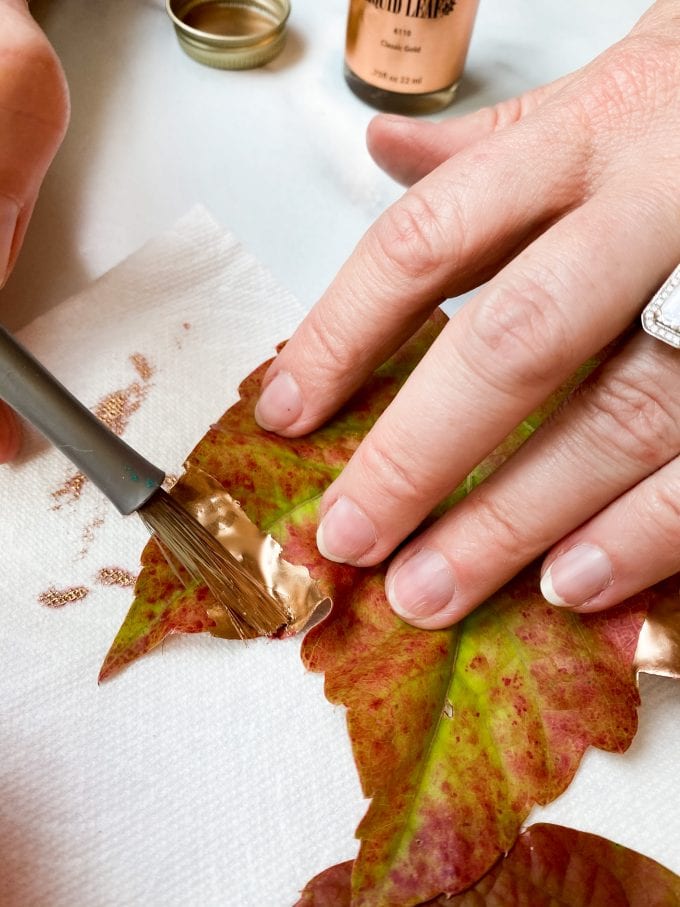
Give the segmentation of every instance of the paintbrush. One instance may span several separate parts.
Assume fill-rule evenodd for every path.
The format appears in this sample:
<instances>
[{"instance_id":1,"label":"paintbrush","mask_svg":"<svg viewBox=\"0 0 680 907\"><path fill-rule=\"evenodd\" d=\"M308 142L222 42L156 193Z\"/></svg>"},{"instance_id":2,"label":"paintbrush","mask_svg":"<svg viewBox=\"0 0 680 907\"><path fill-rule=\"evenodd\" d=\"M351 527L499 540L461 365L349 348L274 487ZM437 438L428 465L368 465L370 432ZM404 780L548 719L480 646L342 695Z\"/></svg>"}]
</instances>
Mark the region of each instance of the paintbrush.
<instances>
[{"instance_id":1,"label":"paintbrush","mask_svg":"<svg viewBox=\"0 0 680 907\"><path fill-rule=\"evenodd\" d=\"M205 584L219 604L226 609L237 631L244 637L252 635L253 628L260 635L271 635L287 624L289 617L281 603L262 585L190 514L161 487L165 474L119 438L79 401L6 330L0 326L0 397L35 427L108 497L121 514L126 515L136 512L159 543L166 557L185 568L191 578Z\"/></svg>"}]
</instances>

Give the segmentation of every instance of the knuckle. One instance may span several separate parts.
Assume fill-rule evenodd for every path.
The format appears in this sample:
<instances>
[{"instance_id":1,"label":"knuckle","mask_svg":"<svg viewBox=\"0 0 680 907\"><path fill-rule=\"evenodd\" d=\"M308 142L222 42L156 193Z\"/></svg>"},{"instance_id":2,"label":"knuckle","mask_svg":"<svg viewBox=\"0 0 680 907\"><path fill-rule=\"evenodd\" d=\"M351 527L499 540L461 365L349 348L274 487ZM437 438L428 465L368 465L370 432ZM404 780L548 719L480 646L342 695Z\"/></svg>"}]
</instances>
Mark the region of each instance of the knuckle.
<instances>
[{"instance_id":1,"label":"knuckle","mask_svg":"<svg viewBox=\"0 0 680 907\"><path fill-rule=\"evenodd\" d=\"M305 327L304 349L309 362L310 371L315 373L318 377L327 376L335 377L354 373L358 365L356 352L347 338L342 335L337 322L324 315L318 307L312 310L307 319Z\"/></svg>"},{"instance_id":2,"label":"knuckle","mask_svg":"<svg viewBox=\"0 0 680 907\"><path fill-rule=\"evenodd\" d=\"M590 425L595 425L595 430L588 429L588 438L599 438L599 444L610 452L614 451L618 459L623 455L631 462L649 469L659 468L673 452L678 442L677 419L669 407L666 396L658 378L650 369L641 369L635 375L629 370L609 374L605 380L584 396L583 403Z\"/></svg>"},{"instance_id":3,"label":"knuckle","mask_svg":"<svg viewBox=\"0 0 680 907\"><path fill-rule=\"evenodd\" d=\"M602 112L606 115L617 114L630 110L631 102L635 102L646 93L646 85L648 68L639 57L639 54L630 48L621 48L607 61L607 65L602 67L598 77L586 93L585 98L598 113Z\"/></svg>"},{"instance_id":4,"label":"knuckle","mask_svg":"<svg viewBox=\"0 0 680 907\"><path fill-rule=\"evenodd\" d=\"M408 279L427 277L440 268L444 258L443 250L447 245L455 249L455 235L460 235L460 231L448 229L448 240L444 241L440 215L435 210L424 193L412 188L399 202L391 206L377 222L372 235L377 243L379 260Z\"/></svg>"},{"instance_id":5,"label":"knuckle","mask_svg":"<svg viewBox=\"0 0 680 907\"><path fill-rule=\"evenodd\" d=\"M480 112L487 120L489 131L493 132L500 131L520 121L534 106L528 93L506 99L493 106L485 108Z\"/></svg>"},{"instance_id":6,"label":"knuckle","mask_svg":"<svg viewBox=\"0 0 680 907\"><path fill-rule=\"evenodd\" d=\"M526 562L533 552L527 552L527 540L524 533L520 529L518 522L498 499L480 488L475 491L474 506L474 521L481 532L478 537L491 540L489 544L493 546L495 564L509 566Z\"/></svg>"},{"instance_id":7,"label":"knuckle","mask_svg":"<svg viewBox=\"0 0 680 907\"><path fill-rule=\"evenodd\" d=\"M556 300L556 290L547 288L554 280L540 280L523 277L520 289L508 284L496 287L481 300L470 306L471 341L467 355L474 360L473 367L484 372L485 379L498 389L515 392L553 384L556 376L568 368L568 354L570 346L565 335L567 331Z\"/></svg>"},{"instance_id":8,"label":"knuckle","mask_svg":"<svg viewBox=\"0 0 680 907\"><path fill-rule=\"evenodd\" d=\"M362 471L367 475L377 493L383 494L393 501L411 508L415 505L422 505L424 498L423 489L417 479L415 473L411 471L409 460L396 455L394 447L385 439L369 435L358 449L357 453Z\"/></svg>"},{"instance_id":9,"label":"knuckle","mask_svg":"<svg viewBox=\"0 0 680 907\"><path fill-rule=\"evenodd\" d=\"M673 99L677 101L679 68L676 52L670 53L663 40L648 34L640 33L629 37L611 49L592 65L590 77L581 83L582 91L574 100L575 109L580 111L584 120L591 125L593 137L610 127L620 128L622 124L637 123L639 128L662 106ZM630 142L630 134L625 135L626 142Z\"/></svg>"},{"instance_id":10,"label":"knuckle","mask_svg":"<svg viewBox=\"0 0 680 907\"><path fill-rule=\"evenodd\" d=\"M546 103L543 123L549 130L544 139L550 143L555 135L569 135L570 168L572 189L583 198L591 197L606 178L620 176L622 162L636 167L641 153L639 143L646 143L653 161L654 155L674 120L671 114L680 102L680 57L677 53L677 38L673 52L663 39L645 34L632 35L608 50L582 71L581 76L571 82L568 88L556 95L554 103ZM671 119L662 120L664 110L668 112ZM666 155L669 147L667 143L662 146Z\"/></svg>"},{"instance_id":11,"label":"knuckle","mask_svg":"<svg viewBox=\"0 0 680 907\"><path fill-rule=\"evenodd\" d=\"M680 483L676 481L664 481L656 483L651 493L647 498L646 504L650 517L650 521L655 533L664 535L673 539L677 538L678 527L680 526Z\"/></svg>"}]
</instances>

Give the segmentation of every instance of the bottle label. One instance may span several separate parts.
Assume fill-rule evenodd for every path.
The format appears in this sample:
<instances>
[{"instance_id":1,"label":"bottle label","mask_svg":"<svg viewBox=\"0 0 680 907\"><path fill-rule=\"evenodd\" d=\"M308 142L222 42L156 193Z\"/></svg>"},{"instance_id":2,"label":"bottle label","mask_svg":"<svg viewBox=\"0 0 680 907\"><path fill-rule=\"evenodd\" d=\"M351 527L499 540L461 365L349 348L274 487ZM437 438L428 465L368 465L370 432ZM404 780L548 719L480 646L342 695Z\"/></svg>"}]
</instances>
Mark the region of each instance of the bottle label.
<instances>
[{"instance_id":1,"label":"bottle label","mask_svg":"<svg viewBox=\"0 0 680 907\"><path fill-rule=\"evenodd\" d=\"M479 0L351 0L347 28L346 61L353 73L369 84L392 92L412 94L435 92L452 86L461 76Z\"/></svg>"}]
</instances>

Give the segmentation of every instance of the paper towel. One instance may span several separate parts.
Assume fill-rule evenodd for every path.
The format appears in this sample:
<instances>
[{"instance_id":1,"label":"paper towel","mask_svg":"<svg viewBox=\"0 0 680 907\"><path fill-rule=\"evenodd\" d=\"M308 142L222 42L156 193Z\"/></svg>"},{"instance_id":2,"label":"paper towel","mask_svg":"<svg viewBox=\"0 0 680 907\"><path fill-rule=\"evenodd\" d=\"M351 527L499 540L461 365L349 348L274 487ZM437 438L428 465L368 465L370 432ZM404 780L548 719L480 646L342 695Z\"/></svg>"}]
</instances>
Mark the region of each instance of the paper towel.
<instances>
[{"instance_id":1,"label":"paper towel","mask_svg":"<svg viewBox=\"0 0 680 907\"><path fill-rule=\"evenodd\" d=\"M0 625L0 856L0 904L7 907L161 907L290 907L311 875L356 853L353 832L366 807L354 770L342 711L323 698L322 678L303 672L297 640L231 643L201 635L174 638L107 684L97 687L98 668L131 602L131 589L119 584L136 572L146 533L136 517L121 518L90 484L80 487L68 462L30 431L19 462L3 469L0 480L0 545L3 567ZM117 413L127 441L170 473L179 473L184 457L214 420L236 399L238 382L290 334L303 315L302 307L202 209L197 209L85 290L27 327L20 338L83 402ZM650 854L680 873L680 828L676 755L680 748L680 698L674 682L645 679L641 734L626 757L590 752L572 789L544 813L548 819L598 832Z\"/></svg>"}]
</instances>

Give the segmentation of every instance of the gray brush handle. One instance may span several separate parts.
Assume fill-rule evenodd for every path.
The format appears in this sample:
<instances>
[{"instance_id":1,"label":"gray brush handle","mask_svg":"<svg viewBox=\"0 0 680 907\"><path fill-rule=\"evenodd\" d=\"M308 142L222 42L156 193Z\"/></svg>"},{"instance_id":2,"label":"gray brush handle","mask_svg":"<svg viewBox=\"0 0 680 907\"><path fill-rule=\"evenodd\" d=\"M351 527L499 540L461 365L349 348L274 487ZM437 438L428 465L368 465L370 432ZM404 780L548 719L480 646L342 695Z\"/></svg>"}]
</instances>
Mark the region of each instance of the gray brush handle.
<instances>
[{"instance_id":1,"label":"gray brush handle","mask_svg":"<svg viewBox=\"0 0 680 907\"><path fill-rule=\"evenodd\" d=\"M164 473L140 455L113 433L82 404L24 348L4 328L0 327L0 397L25 418L62 452L106 495L122 514L129 514L139 509L158 489L164 478Z\"/></svg>"}]
</instances>

